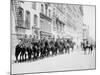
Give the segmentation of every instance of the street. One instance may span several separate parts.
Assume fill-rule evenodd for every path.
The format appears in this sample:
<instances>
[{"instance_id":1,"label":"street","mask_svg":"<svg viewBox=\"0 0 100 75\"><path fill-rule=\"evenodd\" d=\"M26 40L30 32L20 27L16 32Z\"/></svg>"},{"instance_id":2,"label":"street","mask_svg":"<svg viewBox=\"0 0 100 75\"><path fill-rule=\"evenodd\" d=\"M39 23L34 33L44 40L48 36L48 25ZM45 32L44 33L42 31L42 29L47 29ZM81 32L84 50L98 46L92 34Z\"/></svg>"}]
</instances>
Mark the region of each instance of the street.
<instances>
[{"instance_id":1,"label":"street","mask_svg":"<svg viewBox=\"0 0 100 75\"><path fill-rule=\"evenodd\" d=\"M74 52L72 52L69 54L65 54L59 55L52 57L48 57L40 60L32 61L25 62L21 63L13 63L12 66L12 74L21 73L30 73L39 72L58 71L70 70L74 70L89 69L94 69L95 67L95 51L94 49L92 54L90 54L84 55L84 52L80 50L76 49L78 50L74 50Z\"/></svg>"}]
</instances>

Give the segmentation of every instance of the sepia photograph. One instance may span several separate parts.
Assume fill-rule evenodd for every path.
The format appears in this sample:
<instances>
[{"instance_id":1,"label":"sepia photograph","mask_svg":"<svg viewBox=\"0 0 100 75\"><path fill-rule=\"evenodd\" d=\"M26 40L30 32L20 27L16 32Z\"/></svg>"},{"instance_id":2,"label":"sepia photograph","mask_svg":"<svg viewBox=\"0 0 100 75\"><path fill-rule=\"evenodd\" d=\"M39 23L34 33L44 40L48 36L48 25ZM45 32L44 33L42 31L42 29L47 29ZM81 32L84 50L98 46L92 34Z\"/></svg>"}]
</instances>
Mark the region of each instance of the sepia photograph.
<instances>
[{"instance_id":1,"label":"sepia photograph","mask_svg":"<svg viewBox=\"0 0 100 75\"><path fill-rule=\"evenodd\" d=\"M11 50L10 55L11 53L10 60L10 73L13 74L26 74L35 73L58 72L69 71L88 70L95 70L96 68L96 6L94 5L73 4L63 3L43 2L36 1L16 0L11 0L10 3L10 17L11 23L10 27L11 31L10 36L11 34Z\"/></svg>"}]
</instances>

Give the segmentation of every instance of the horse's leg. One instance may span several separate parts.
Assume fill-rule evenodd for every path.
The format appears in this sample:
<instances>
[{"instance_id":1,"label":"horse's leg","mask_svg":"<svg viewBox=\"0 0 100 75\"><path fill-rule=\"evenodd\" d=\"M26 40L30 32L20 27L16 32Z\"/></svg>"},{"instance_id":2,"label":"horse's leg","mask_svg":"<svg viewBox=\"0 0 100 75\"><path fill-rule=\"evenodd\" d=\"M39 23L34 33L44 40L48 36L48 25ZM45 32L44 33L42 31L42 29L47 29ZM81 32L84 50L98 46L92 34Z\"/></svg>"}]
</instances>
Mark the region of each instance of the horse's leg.
<instances>
[{"instance_id":1,"label":"horse's leg","mask_svg":"<svg viewBox=\"0 0 100 75\"><path fill-rule=\"evenodd\" d=\"M49 54L51 57L52 53L51 48L49 48Z\"/></svg>"},{"instance_id":2,"label":"horse's leg","mask_svg":"<svg viewBox=\"0 0 100 75\"><path fill-rule=\"evenodd\" d=\"M68 48L66 46L65 53L67 53L68 52Z\"/></svg>"},{"instance_id":3,"label":"horse's leg","mask_svg":"<svg viewBox=\"0 0 100 75\"><path fill-rule=\"evenodd\" d=\"M64 52L64 48L62 46L62 55Z\"/></svg>"},{"instance_id":4,"label":"horse's leg","mask_svg":"<svg viewBox=\"0 0 100 75\"><path fill-rule=\"evenodd\" d=\"M64 48L62 48L62 52L64 55Z\"/></svg>"},{"instance_id":5,"label":"horse's leg","mask_svg":"<svg viewBox=\"0 0 100 75\"><path fill-rule=\"evenodd\" d=\"M69 46L67 52L68 50L68 54L70 54L70 49Z\"/></svg>"},{"instance_id":6,"label":"horse's leg","mask_svg":"<svg viewBox=\"0 0 100 75\"><path fill-rule=\"evenodd\" d=\"M30 50L30 61L32 58L32 50Z\"/></svg>"},{"instance_id":7,"label":"horse's leg","mask_svg":"<svg viewBox=\"0 0 100 75\"><path fill-rule=\"evenodd\" d=\"M63 46L63 55L65 52L65 48Z\"/></svg>"},{"instance_id":8,"label":"horse's leg","mask_svg":"<svg viewBox=\"0 0 100 75\"><path fill-rule=\"evenodd\" d=\"M22 59L22 53L20 53L20 58L19 60L21 63Z\"/></svg>"},{"instance_id":9,"label":"horse's leg","mask_svg":"<svg viewBox=\"0 0 100 75\"><path fill-rule=\"evenodd\" d=\"M91 48L90 47L88 48L89 52L88 54L92 53L91 52Z\"/></svg>"},{"instance_id":10,"label":"horse's leg","mask_svg":"<svg viewBox=\"0 0 100 75\"><path fill-rule=\"evenodd\" d=\"M57 47L57 54L59 54L59 51Z\"/></svg>"},{"instance_id":11,"label":"horse's leg","mask_svg":"<svg viewBox=\"0 0 100 75\"><path fill-rule=\"evenodd\" d=\"M18 62L18 54L15 55L16 59L16 62Z\"/></svg>"},{"instance_id":12,"label":"horse's leg","mask_svg":"<svg viewBox=\"0 0 100 75\"><path fill-rule=\"evenodd\" d=\"M91 52L92 49L90 45L89 50L89 54L91 54L92 50Z\"/></svg>"},{"instance_id":13,"label":"horse's leg","mask_svg":"<svg viewBox=\"0 0 100 75\"><path fill-rule=\"evenodd\" d=\"M37 52L37 58L39 58L39 49Z\"/></svg>"},{"instance_id":14,"label":"horse's leg","mask_svg":"<svg viewBox=\"0 0 100 75\"><path fill-rule=\"evenodd\" d=\"M49 48L47 48L47 56L49 56Z\"/></svg>"},{"instance_id":15,"label":"horse's leg","mask_svg":"<svg viewBox=\"0 0 100 75\"><path fill-rule=\"evenodd\" d=\"M61 48L61 54L63 54L63 48Z\"/></svg>"},{"instance_id":16,"label":"horse's leg","mask_svg":"<svg viewBox=\"0 0 100 75\"><path fill-rule=\"evenodd\" d=\"M93 48L92 46L91 49L91 53L92 55Z\"/></svg>"},{"instance_id":17,"label":"horse's leg","mask_svg":"<svg viewBox=\"0 0 100 75\"><path fill-rule=\"evenodd\" d=\"M46 52L46 57L48 57L49 53L49 49L47 47Z\"/></svg>"},{"instance_id":18,"label":"horse's leg","mask_svg":"<svg viewBox=\"0 0 100 75\"><path fill-rule=\"evenodd\" d=\"M42 51L42 59L44 56L44 48Z\"/></svg>"},{"instance_id":19,"label":"horse's leg","mask_svg":"<svg viewBox=\"0 0 100 75\"><path fill-rule=\"evenodd\" d=\"M34 51L34 59L36 59L36 51Z\"/></svg>"},{"instance_id":20,"label":"horse's leg","mask_svg":"<svg viewBox=\"0 0 100 75\"><path fill-rule=\"evenodd\" d=\"M33 51L32 53L33 57L33 61L35 58L35 51Z\"/></svg>"},{"instance_id":21,"label":"horse's leg","mask_svg":"<svg viewBox=\"0 0 100 75\"><path fill-rule=\"evenodd\" d=\"M54 50L56 56L56 48L54 46Z\"/></svg>"},{"instance_id":22,"label":"horse's leg","mask_svg":"<svg viewBox=\"0 0 100 75\"><path fill-rule=\"evenodd\" d=\"M41 58L43 58L43 48L41 51Z\"/></svg>"},{"instance_id":23,"label":"horse's leg","mask_svg":"<svg viewBox=\"0 0 100 75\"><path fill-rule=\"evenodd\" d=\"M90 48L90 52L92 55L92 48Z\"/></svg>"},{"instance_id":24,"label":"horse's leg","mask_svg":"<svg viewBox=\"0 0 100 75\"><path fill-rule=\"evenodd\" d=\"M15 51L15 59L16 57L15 62L19 61L18 60L18 53L19 55L18 51Z\"/></svg>"},{"instance_id":25,"label":"horse's leg","mask_svg":"<svg viewBox=\"0 0 100 75\"><path fill-rule=\"evenodd\" d=\"M68 48L68 54L70 54L70 50Z\"/></svg>"},{"instance_id":26,"label":"horse's leg","mask_svg":"<svg viewBox=\"0 0 100 75\"><path fill-rule=\"evenodd\" d=\"M52 57L54 54L54 52L52 48L51 47L52 53Z\"/></svg>"},{"instance_id":27,"label":"horse's leg","mask_svg":"<svg viewBox=\"0 0 100 75\"><path fill-rule=\"evenodd\" d=\"M58 51L56 47L56 54L58 54Z\"/></svg>"},{"instance_id":28,"label":"horse's leg","mask_svg":"<svg viewBox=\"0 0 100 75\"><path fill-rule=\"evenodd\" d=\"M29 53L29 60L31 60L31 50Z\"/></svg>"},{"instance_id":29,"label":"horse's leg","mask_svg":"<svg viewBox=\"0 0 100 75\"><path fill-rule=\"evenodd\" d=\"M25 53L25 62L26 60L26 51Z\"/></svg>"},{"instance_id":30,"label":"horse's leg","mask_svg":"<svg viewBox=\"0 0 100 75\"><path fill-rule=\"evenodd\" d=\"M73 53L73 47L72 45L72 50L71 50Z\"/></svg>"},{"instance_id":31,"label":"horse's leg","mask_svg":"<svg viewBox=\"0 0 100 75\"><path fill-rule=\"evenodd\" d=\"M47 58L47 47L45 51L45 55Z\"/></svg>"},{"instance_id":32,"label":"horse's leg","mask_svg":"<svg viewBox=\"0 0 100 75\"><path fill-rule=\"evenodd\" d=\"M24 50L23 57L24 62L25 60L25 56L26 54Z\"/></svg>"},{"instance_id":33,"label":"horse's leg","mask_svg":"<svg viewBox=\"0 0 100 75\"><path fill-rule=\"evenodd\" d=\"M36 59L38 59L39 52L37 51Z\"/></svg>"},{"instance_id":34,"label":"horse's leg","mask_svg":"<svg viewBox=\"0 0 100 75\"><path fill-rule=\"evenodd\" d=\"M30 62L30 53L29 51L28 59Z\"/></svg>"},{"instance_id":35,"label":"horse's leg","mask_svg":"<svg viewBox=\"0 0 100 75\"><path fill-rule=\"evenodd\" d=\"M69 49L69 53L70 55L71 48L70 46L69 48L68 51Z\"/></svg>"},{"instance_id":36,"label":"horse's leg","mask_svg":"<svg viewBox=\"0 0 100 75\"><path fill-rule=\"evenodd\" d=\"M32 58L34 61L34 51L32 51Z\"/></svg>"},{"instance_id":37,"label":"horse's leg","mask_svg":"<svg viewBox=\"0 0 100 75\"><path fill-rule=\"evenodd\" d=\"M84 55L86 55L86 48L84 48Z\"/></svg>"},{"instance_id":38,"label":"horse's leg","mask_svg":"<svg viewBox=\"0 0 100 75\"><path fill-rule=\"evenodd\" d=\"M53 47L54 55L56 55L55 50Z\"/></svg>"},{"instance_id":39,"label":"horse's leg","mask_svg":"<svg viewBox=\"0 0 100 75\"><path fill-rule=\"evenodd\" d=\"M22 54L22 61L24 61L24 54Z\"/></svg>"},{"instance_id":40,"label":"horse's leg","mask_svg":"<svg viewBox=\"0 0 100 75\"><path fill-rule=\"evenodd\" d=\"M35 59L37 59L37 50L35 53Z\"/></svg>"},{"instance_id":41,"label":"horse's leg","mask_svg":"<svg viewBox=\"0 0 100 75\"><path fill-rule=\"evenodd\" d=\"M85 50L85 54L87 54L87 47Z\"/></svg>"},{"instance_id":42,"label":"horse's leg","mask_svg":"<svg viewBox=\"0 0 100 75\"><path fill-rule=\"evenodd\" d=\"M84 56L86 53L85 48L84 50Z\"/></svg>"},{"instance_id":43,"label":"horse's leg","mask_svg":"<svg viewBox=\"0 0 100 75\"><path fill-rule=\"evenodd\" d=\"M40 49L38 52L38 56L40 59Z\"/></svg>"},{"instance_id":44,"label":"horse's leg","mask_svg":"<svg viewBox=\"0 0 100 75\"><path fill-rule=\"evenodd\" d=\"M66 46L66 54L68 52L68 48Z\"/></svg>"},{"instance_id":45,"label":"horse's leg","mask_svg":"<svg viewBox=\"0 0 100 75\"><path fill-rule=\"evenodd\" d=\"M42 49L40 47L40 58L42 58Z\"/></svg>"},{"instance_id":46,"label":"horse's leg","mask_svg":"<svg viewBox=\"0 0 100 75\"><path fill-rule=\"evenodd\" d=\"M46 56L48 56L48 48L46 48Z\"/></svg>"},{"instance_id":47,"label":"horse's leg","mask_svg":"<svg viewBox=\"0 0 100 75\"><path fill-rule=\"evenodd\" d=\"M42 49L42 59L44 56L44 49Z\"/></svg>"}]
</instances>

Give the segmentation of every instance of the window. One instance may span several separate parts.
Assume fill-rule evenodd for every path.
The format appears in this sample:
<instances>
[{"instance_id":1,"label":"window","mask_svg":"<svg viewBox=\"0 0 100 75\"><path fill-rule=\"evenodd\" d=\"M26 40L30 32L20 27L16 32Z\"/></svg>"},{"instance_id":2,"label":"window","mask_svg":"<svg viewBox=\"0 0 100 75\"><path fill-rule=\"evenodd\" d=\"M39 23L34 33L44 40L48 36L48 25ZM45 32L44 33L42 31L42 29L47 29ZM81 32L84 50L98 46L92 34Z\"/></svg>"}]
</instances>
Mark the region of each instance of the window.
<instances>
[{"instance_id":1,"label":"window","mask_svg":"<svg viewBox=\"0 0 100 75\"><path fill-rule=\"evenodd\" d=\"M32 8L35 9L36 9L36 2L32 2Z\"/></svg>"},{"instance_id":2,"label":"window","mask_svg":"<svg viewBox=\"0 0 100 75\"><path fill-rule=\"evenodd\" d=\"M81 15L83 16L83 10L82 6L79 7Z\"/></svg>"},{"instance_id":3,"label":"window","mask_svg":"<svg viewBox=\"0 0 100 75\"><path fill-rule=\"evenodd\" d=\"M37 26L38 24L38 19L37 15L34 15L34 25Z\"/></svg>"},{"instance_id":4,"label":"window","mask_svg":"<svg viewBox=\"0 0 100 75\"><path fill-rule=\"evenodd\" d=\"M71 5L67 5L67 8L69 12L72 12Z\"/></svg>"},{"instance_id":5,"label":"window","mask_svg":"<svg viewBox=\"0 0 100 75\"><path fill-rule=\"evenodd\" d=\"M53 15L55 15L55 7L53 10Z\"/></svg>"},{"instance_id":6,"label":"window","mask_svg":"<svg viewBox=\"0 0 100 75\"><path fill-rule=\"evenodd\" d=\"M51 10L49 8L49 17L51 17Z\"/></svg>"},{"instance_id":7,"label":"window","mask_svg":"<svg viewBox=\"0 0 100 75\"><path fill-rule=\"evenodd\" d=\"M41 6L41 13L44 13L44 7L42 3Z\"/></svg>"},{"instance_id":8,"label":"window","mask_svg":"<svg viewBox=\"0 0 100 75\"><path fill-rule=\"evenodd\" d=\"M47 12L48 6L49 5L45 4L45 13L47 16Z\"/></svg>"},{"instance_id":9,"label":"window","mask_svg":"<svg viewBox=\"0 0 100 75\"><path fill-rule=\"evenodd\" d=\"M23 27L24 20L23 15L24 17L24 13L23 9L24 8L18 7L16 11L17 23L18 28L19 27Z\"/></svg>"},{"instance_id":10,"label":"window","mask_svg":"<svg viewBox=\"0 0 100 75\"><path fill-rule=\"evenodd\" d=\"M26 28L30 28L30 12L28 11L26 11L26 13L25 20L26 18L25 22L25 26Z\"/></svg>"},{"instance_id":11,"label":"window","mask_svg":"<svg viewBox=\"0 0 100 75\"><path fill-rule=\"evenodd\" d=\"M77 18L79 18L79 15L77 13Z\"/></svg>"}]
</instances>

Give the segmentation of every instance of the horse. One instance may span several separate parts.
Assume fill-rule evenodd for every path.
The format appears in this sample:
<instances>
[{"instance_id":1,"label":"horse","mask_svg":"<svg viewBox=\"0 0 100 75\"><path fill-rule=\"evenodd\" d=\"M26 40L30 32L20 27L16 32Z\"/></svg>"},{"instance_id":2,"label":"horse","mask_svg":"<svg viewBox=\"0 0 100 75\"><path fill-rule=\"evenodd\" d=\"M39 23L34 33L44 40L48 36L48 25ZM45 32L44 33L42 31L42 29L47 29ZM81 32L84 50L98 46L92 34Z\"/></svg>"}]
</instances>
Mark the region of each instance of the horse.
<instances>
[{"instance_id":1,"label":"horse","mask_svg":"<svg viewBox=\"0 0 100 75\"><path fill-rule=\"evenodd\" d=\"M65 53L68 53L69 55L70 51L69 52L70 46L69 45L66 41L64 45Z\"/></svg>"},{"instance_id":2,"label":"horse","mask_svg":"<svg viewBox=\"0 0 100 75\"><path fill-rule=\"evenodd\" d=\"M20 61L18 59L18 57L21 52L21 45L18 44L15 49L15 52L16 62Z\"/></svg>"}]
</instances>

